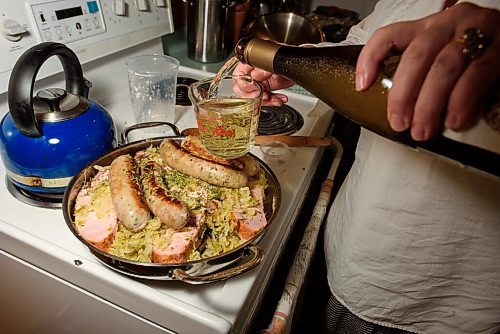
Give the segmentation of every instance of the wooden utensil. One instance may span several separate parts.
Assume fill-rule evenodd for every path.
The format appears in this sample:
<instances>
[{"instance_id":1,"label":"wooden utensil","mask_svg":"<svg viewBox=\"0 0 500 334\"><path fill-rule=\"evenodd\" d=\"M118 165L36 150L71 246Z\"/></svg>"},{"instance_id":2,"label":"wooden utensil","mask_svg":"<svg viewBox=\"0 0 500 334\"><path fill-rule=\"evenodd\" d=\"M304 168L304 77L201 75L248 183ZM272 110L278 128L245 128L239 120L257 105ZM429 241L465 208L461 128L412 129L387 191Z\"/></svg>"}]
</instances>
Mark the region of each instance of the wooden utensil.
<instances>
[{"instance_id":1,"label":"wooden utensil","mask_svg":"<svg viewBox=\"0 0 500 334\"><path fill-rule=\"evenodd\" d=\"M259 145L270 142L275 141L283 142L284 143L291 147L316 147L329 146L331 143L331 139L326 137L304 136L273 135L257 135L255 145ZM199 135L199 128L187 128L180 133L185 136L192 135Z\"/></svg>"}]
</instances>

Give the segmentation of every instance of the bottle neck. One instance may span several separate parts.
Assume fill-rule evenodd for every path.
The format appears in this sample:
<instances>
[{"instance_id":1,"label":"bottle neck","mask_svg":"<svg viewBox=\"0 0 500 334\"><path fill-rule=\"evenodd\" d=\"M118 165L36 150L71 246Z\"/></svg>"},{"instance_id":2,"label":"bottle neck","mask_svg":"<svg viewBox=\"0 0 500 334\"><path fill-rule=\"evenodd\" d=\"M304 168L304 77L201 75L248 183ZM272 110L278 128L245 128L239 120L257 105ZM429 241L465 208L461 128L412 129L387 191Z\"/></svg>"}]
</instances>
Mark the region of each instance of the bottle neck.
<instances>
[{"instance_id":1,"label":"bottle neck","mask_svg":"<svg viewBox=\"0 0 500 334\"><path fill-rule=\"evenodd\" d=\"M237 44L235 48L235 54L239 61L246 64L271 72L274 72L273 65L274 57L281 45L268 41L255 38L242 38Z\"/></svg>"}]
</instances>

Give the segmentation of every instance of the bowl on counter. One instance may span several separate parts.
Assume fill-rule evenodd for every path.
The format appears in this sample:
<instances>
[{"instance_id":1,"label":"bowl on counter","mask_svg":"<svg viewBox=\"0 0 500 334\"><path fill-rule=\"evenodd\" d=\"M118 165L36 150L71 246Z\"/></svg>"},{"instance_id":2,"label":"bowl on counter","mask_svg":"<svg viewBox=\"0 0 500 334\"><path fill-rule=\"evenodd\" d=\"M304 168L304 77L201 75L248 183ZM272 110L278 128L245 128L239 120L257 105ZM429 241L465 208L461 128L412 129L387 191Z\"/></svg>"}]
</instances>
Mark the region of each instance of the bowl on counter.
<instances>
[{"instance_id":1,"label":"bowl on counter","mask_svg":"<svg viewBox=\"0 0 500 334\"><path fill-rule=\"evenodd\" d=\"M292 45L299 45L307 43L319 43L325 41L325 36L319 24L308 17L290 12L278 12L257 17L248 24L243 31L243 35L247 37L255 37L276 42Z\"/></svg>"}]
</instances>

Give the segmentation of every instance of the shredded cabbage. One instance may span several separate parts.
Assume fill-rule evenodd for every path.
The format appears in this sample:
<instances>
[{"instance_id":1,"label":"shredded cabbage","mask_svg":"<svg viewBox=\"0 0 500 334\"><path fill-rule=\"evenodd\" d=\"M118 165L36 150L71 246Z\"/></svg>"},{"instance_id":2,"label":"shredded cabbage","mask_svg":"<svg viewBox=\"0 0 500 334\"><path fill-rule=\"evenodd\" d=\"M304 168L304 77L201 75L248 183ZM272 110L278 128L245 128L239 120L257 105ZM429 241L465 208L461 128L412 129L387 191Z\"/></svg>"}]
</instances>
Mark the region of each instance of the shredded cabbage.
<instances>
[{"instance_id":1,"label":"shredded cabbage","mask_svg":"<svg viewBox=\"0 0 500 334\"><path fill-rule=\"evenodd\" d=\"M198 179L188 176L166 166L163 171L162 177L170 196L184 202L193 214L203 212L205 229L200 241L201 245L192 250L189 256L189 260L206 258L230 251L246 241L237 234L238 215L243 215L250 217L256 214L257 200L251 196L250 187L244 187L236 189L215 186ZM118 257L141 262L151 262L151 256L153 248L166 243L175 231L169 228L165 228L157 218L152 218L147 224L144 229L138 232L132 232L120 224L117 232L108 252ZM89 210L98 211L112 205L109 184L106 180L93 189L91 206L75 211L75 217L86 217ZM164 165L157 148L151 147L140 153L145 159L139 159L139 168L148 160ZM264 171L262 169L257 176L249 181L249 186L260 185L265 189L267 182Z\"/></svg>"},{"instance_id":2,"label":"shredded cabbage","mask_svg":"<svg viewBox=\"0 0 500 334\"><path fill-rule=\"evenodd\" d=\"M97 218L104 218L113 208L109 183L107 178L109 167L93 166L100 171L99 177L99 179L94 179L90 182L87 182L82 189L79 197L75 205L75 223L78 228L81 228L84 224L86 218L90 211L95 211Z\"/></svg>"},{"instance_id":3,"label":"shredded cabbage","mask_svg":"<svg viewBox=\"0 0 500 334\"><path fill-rule=\"evenodd\" d=\"M153 247L159 243L164 233L161 223L157 218L152 218L146 225L144 229L138 232L133 232L120 225L113 242L108 252L113 255L131 260L142 262L151 262L151 255Z\"/></svg>"}]
</instances>

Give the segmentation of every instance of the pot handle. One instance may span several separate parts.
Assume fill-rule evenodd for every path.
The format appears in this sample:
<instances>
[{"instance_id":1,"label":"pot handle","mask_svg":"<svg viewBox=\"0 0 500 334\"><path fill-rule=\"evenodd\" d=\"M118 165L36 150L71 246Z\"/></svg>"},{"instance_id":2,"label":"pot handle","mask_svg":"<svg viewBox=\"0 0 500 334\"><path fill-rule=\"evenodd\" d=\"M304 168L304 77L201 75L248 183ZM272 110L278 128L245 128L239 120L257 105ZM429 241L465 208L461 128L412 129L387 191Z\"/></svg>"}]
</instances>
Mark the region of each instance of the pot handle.
<instances>
[{"instance_id":1,"label":"pot handle","mask_svg":"<svg viewBox=\"0 0 500 334\"><path fill-rule=\"evenodd\" d=\"M259 247L255 245L251 245L246 249L251 253L246 256L250 259L243 264L234 267L230 267L224 270L215 273L199 276L192 276L188 274L182 269L178 268L173 270L173 275L179 280L194 285L210 283L218 281L225 280L246 272L252 269L258 265L262 261L263 257L263 252Z\"/></svg>"},{"instance_id":2,"label":"pot handle","mask_svg":"<svg viewBox=\"0 0 500 334\"><path fill-rule=\"evenodd\" d=\"M54 42L43 42L27 50L17 61L12 71L9 82L8 93L8 102L11 115L16 126L22 134L32 137L40 137L42 134L41 129L35 117L33 107L33 92L36 76L43 63L51 56L57 55L62 64L65 76L66 86L66 91L79 96L84 96L85 92L85 81L80 63L76 55L73 51L63 44Z\"/></svg>"},{"instance_id":3,"label":"pot handle","mask_svg":"<svg viewBox=\"0 0 500 334\"><path fill-rule=\"evenodd\" d=\"M120 145L124 145L128 143L129 142L129 138L128 137L129 133L135 130L143 129L162 126L170 127L173 131L174 133L174 137L182 137L181 133L177 126L169 122L143 122L145 123L141 123L135 124L129 127L127 127L121 135L121 141Z\"/></svg>"}]
</instances>

